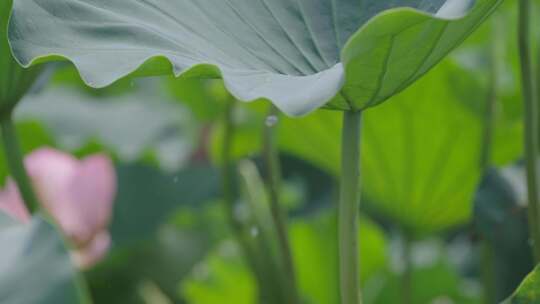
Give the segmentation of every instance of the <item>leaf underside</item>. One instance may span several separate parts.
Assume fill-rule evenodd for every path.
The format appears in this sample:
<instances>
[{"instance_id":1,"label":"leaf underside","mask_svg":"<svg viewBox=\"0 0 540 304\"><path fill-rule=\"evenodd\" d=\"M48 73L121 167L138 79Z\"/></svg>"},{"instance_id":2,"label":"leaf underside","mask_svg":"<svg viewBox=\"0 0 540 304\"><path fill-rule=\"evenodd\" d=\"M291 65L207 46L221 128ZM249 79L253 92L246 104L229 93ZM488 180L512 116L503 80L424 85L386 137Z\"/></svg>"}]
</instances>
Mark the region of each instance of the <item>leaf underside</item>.
<instances>
[{"instance_id":1,"label":"leaf underside","mask_svg":"<svg viewBox=\"0 0 540 304\"><path fill-rule=\"evenodd\" d=\"M140 0L135 1L105 0L73 1L57 0L15 1L9 32L10 43L16 58L25 66L66 57L76 65L87 84L94 87L103 87L129 74L152 75L173 73L187 77L222 77L229 91L240 100L249 101L264 99L270 100L286 113L292 115L301 115L322 106L343 110L359 110L379 103L403 89L427 71L474 30L493 10L501 0L364 0L262 0L186 1Z\"/></svg>"},{"instance_id":2,"label":"leaf underside","mask_svg":"<svg viewBox=\"0 0 540 304\"><path fill-rule=\"evenodd\" d=\"M35 217L29 224L23 224L12 222L5 215L0 213L0 255L0 302L14 304L37 304L48 303L69 304L88 303L78 284L78 278L75 270L72 266L70 257L65 247L61 237L52 225L40 217Z\"/></svg>"}]
</instances>

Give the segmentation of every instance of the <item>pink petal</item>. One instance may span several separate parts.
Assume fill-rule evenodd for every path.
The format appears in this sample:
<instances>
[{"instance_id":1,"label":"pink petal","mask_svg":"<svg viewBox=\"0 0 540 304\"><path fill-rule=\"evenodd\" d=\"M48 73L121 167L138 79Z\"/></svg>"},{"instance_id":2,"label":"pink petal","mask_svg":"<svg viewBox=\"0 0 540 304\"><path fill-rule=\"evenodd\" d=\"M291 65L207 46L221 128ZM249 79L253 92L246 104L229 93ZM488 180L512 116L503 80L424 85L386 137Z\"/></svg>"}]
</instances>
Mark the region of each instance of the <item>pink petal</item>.
<instances>
[{"instance_id":1,"label":"pink petal","mask_svg":"<svg viewBox=\"0 0 540 304\"><path fill-rule=\"evenodd\" d=\"M110 246L111 241L109 233L104 231L95 236L93 240L86 246L73 251L71 255L74 262L79 268L84 270L89 268L93 266L98 262L104 258Z\"/></svg>"},{"instance_id":2,"label":"pink petal","mask_svg":"<svg viewBox=\"0 0 540 304\"><path fill-rule=\"evenodd\" d=\"M93 240L96 234L104 230L109 223L112 211L112 206L116 189L116 178L113 164L106 155L95 155L80 161L69 154L49 148L43 148L32 153L26 158L25 163L39 199L43 206L55 219L61 227L64 233L78 249L84 247Z\"/></svg>"},{"instance_id":3,"label":"pink petal","mask_svg":"<svg viewBox=\"0 0 540 304\"><path fill-rule=\"evenodd\" d=\"M77 160L69 154L49 148L42 148L31 153L25 159L25 165L31 178L40 201L51 214L56 215L65 211L70 204L67 194L67 190L76 168L77 164Z\"/></svg>"},{"instance_id":4,"label":"pink petal","mask_svg":"<svg viewBox=\"0 0 540 304\"><path fill-rule=\"evenodd\" d=\"M30 221L31 217L21 197L18 189L14 181L8 178L5 188L0 190L0 210L4 212L14 219L26 223Z\"/></svg>"},{"instance_id":5,"label":"pink petal","mask_svg":"<svg viewBox=\"0 0 540 304\"><path fill-rule=\"evenodd\" d=\"M110 221L114 199L116 192L116 176L114 167L110 159L105 155L95 155L82 160L79 164L69 186L70 200L79 214L80 224L86 226L93 234L106 228Z\"/></svg>"},{"instance_id":6,"label":"pink petal","mask_svg":"<svg viewBox=\"0 0 540 304\"><path fill-rule=\"evenodd\" d=\"M75 208L77 207L72 201L70 195L69 188L76 171L78 160L73 157L69 154L49 148L42 148L31 153L25 159L25 164L35 189L39 201L43 206L55 219L61 227L65 235L78 245L78 238L91 239L92 234L89 228L81 224L80 212Z\"/></svg>"}]
</instances>

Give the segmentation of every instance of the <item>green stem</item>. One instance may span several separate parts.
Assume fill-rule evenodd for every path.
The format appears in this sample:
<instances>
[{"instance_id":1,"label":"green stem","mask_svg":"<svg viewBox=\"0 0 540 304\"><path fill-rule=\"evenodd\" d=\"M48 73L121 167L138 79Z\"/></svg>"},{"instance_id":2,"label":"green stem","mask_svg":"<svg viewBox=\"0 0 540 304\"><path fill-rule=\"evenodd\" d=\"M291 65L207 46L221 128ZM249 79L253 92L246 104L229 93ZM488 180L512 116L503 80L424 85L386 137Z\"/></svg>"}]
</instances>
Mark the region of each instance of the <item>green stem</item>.
<instances>
[{"instance_id":1,"label":"green stem","mask_svg":"<svg viewBox=\"0 0 540 304\"><path fill-rule=\"evenodd\" d=\"M232 147L235 129L233 120L234 100L230 100L227 104L223 121L224 124L223 139L221 154L222 161L221 178L222 176L223 197L228 217L231 227L235 233L241 230L241 226L235 218L234 207L235 202L234 193L234 164L231 156L232 152Z\"/></svg>"},{"instance_id":2,"label":"green stem","mask_svg":"<svg viewBox=\"0 0 540 304\"><path fill-rule=\"evenodd\" d=\"M5 116L0 123L3 143L8 164L11 174L16 182L23 200L29 212L32 213L36 212L39 206L31 184L23 163L23 157L20 148L15 127L10 114Z\"/></svg>"},{"instance_id":3,"label":"green stem","mask_svg":"<svg viewBox=\"0 0 540 304\"><path fill-rule=\"evenodd\" d=\"M233 234L240 247L245 259L257 281L259 292L259 301L261 304L265 303L274 296L272 281L268 277L265 261L261 254L257 252L261 250L258 245L251 240L246 230L250 230L250 227L246 228L244 224L237 216L235 212L235 177L236 167L232 155L232 149L236 130L233 117L234 112L236 105L236 100L231 97L226 106L224 116L224 127L223 142L221 151L222 165L221 171L223 198L226 215Z\"/></svg>"},{"instance_id":4,"label":"green stem","mask_svg":"<svg viewBox=\"0 0 540 304\"><path fill-rule=\"evenodd\" d=\"M358 216L360 200L360 144L361 122L361 112L345 112L343 120L341 176L339 214L339 244L341 299L341 304L361 304L358 251Z\"/></svg>"},{"instance_id":5,"label":"green stem","mask_svg":"<svg viewBox=\"0 0 540 304\"><path fill-rule=\"evenodd\" d=\"M258 265L253 258L253 255L248 241L247 241L243 231L243 226L239 219L236 218L235 209L235 204L234 177L235 167L232 155L232 147L235 134L235 127L233 119L233 114L235 107L235 100L231 98L228 102L225 110L224 121L224 128L223 141L221 153L222 161L222 167L221 171L223 197L224 205L228 221L233 233L241 248L248 262L256 273L257 265Z\"/></svg>"},{"instance_id":6,"label":"green stem","mask_svg":"<svg viewBox=\"0 0 540 304\"><path fill-rule=\"evenodd\" d=\"M278 117L279 111L273 106L271 106L267 120L264 125L263 144L263 154L266 170L266 185L269 196L270 208L275 228L277 232L279 252L286 276L286 285L289 303L294 304L300 303L300 299L297 286L297 281L287 228L286 214L281 206L280 201L281 171L277 146L276 134L275 129L277 121L272 121Z\"/></svg>"},{"instance_id":7,"label":"green stem","mask_svg":"<svg viewBox=\"0 0 540 304\"><path fill-rule=\"evenodd\" d=\"M495 124L495 111L498 98L498 86L499 64L498 60L499 46L498 38L500 23L498 16L494 15L492 21L492 35L490 47L490 68L488 95L487 93L484 113L483 134L480 161L480 167L484 174L491 164L492 149Z\"/></svg>"},{"instance_id":8,"label":"green stem","mask_svg":"<svg viewBox=\"0 0 540 304\"><path fill-rule=\"evenodd\" d=\"M503 30L501 28L502 24L498 15L496 13L492 18L492 22L490 50L490 65L489 69L490 76L488 92L486 100L484 122L484 131L480 167L485 177L491 165L491 161L494 131L495 127L495 111L498 98L498 77L500 72L499 53L502 49L498 36ZM491 245L488 240L484 239L480 241L480 249L482 256L480 267L482 286L483 284L483 303L487 304L491 304L496 302L495 298L496 292L495 286L494 265L493 253L491 251Z\"/></svg>"},{"instance_id":9,"label":"green stem","mask_svg":"<svg viewBox=\"0 0 540 304\"><path fill-rule=\"evenodd\" d=\"M529 207L529 223L535 261L540 262L540 231L538 223L539 216L538 175L537 157L538 149L538 102L536 86L536 82L532 66L533 62L532 58L531 33L530 25L532 8L529 0L519 0L519 15L518 19L519 27L519 44L521 64L524 107L525 157Z\"/></svg>"},{"instance_id":10,"label":"green stem","mask_svg":"<svg viewBox=\"0 0 540 304\"><path fill-rule=\"evenodd\" d=\"M411 239L404 233L402 238L403 240L403 257L404 267L402 277L402 298L403 296L402 303L405 304L413 304L412 299L412 275L413 269L411 251Z\"/></svg>"},{"instance_id":11,"label":"green stem","mask_svg":"<svg viewBox=\"0 0 540 304\"><path fill-rule=\"evenodd\" d=\"M484 240L480 243L481 248L480 249L482 258L481 261L481 274L483 286L484 287L483 302L485 304L492 304L497 302L495 298L496 296L496 285L495 287L496 276L494 272L494 256L493 251L491 245L488 241Z\"/></svg>"}]
</instances>

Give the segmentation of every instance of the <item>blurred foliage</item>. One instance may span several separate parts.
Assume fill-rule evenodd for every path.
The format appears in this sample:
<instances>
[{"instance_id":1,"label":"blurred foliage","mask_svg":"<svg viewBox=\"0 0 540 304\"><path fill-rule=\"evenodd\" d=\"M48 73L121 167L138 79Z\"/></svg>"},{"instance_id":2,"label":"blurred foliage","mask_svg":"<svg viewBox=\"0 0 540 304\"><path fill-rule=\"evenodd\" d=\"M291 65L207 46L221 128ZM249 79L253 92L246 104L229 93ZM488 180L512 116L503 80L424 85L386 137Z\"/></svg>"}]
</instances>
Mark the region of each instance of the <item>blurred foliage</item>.
<instances>
[{"instance_id":1,"label":"blurred foliage","mask_svg":"<svg viewBox=\"0 0 540 304\"><path fill-rule=\"evenodd\" d=\"M212 253L202 262L195 266L191 275L181 286L181 291L190 304L208 304L212 303L235 304L249 304L256 303L257 296L256 285L253 277L245 265L234 243L230 241L226 241L218 248L217 253Z\"/></svg>"},{"instance_id":2,"label":"blurred foliage","mask_svg":"<svg viewBox=\"0 0 540 304\"><path fill-rule=\"evenodd\" d=\"M290 234L301 292L305 303L335 303L339 302L337 249L337 242L334 237L337 229L337 222L334 215L323 213L292 222ZM182 283L181 290L189 303L196 304L214 303L215 299L219 299L225 303L253 303L254 296L254 278L241 258L241 254L231 241L225 241L203 261L194 267L191 276ZM359 229L361 242L360 254L364 260L365 267L361 267L363 280L367 280L386 268L386 243L383 232L371 221L361 220ZM231 278L237 278L242 284L231 284ZM236 265L231 269L230 265ZM255 234L254 238L260 237Z\"/></svg>"},{"instance_id":3,"label":"blurred foliage","mask_svg":"<svg viewBox=\"0 0 540 304\"><path fill-rule=\"evenodd\" d=\"M85 285L72 265L70 257L62 238L52 224L40 216L35 216L29 224L16 223L2 213L0 213L0 266L0 303L13 304L36 304L47 303L70 304L89 304L90 300Z\"/></svg>"},{"instance_id":4,"label":"blurred foliage","mask_svg":"<svg viewBox=\"0 0 540 304\"><path fill-rule=\"evenodd\" d=\"M89 96L75 90L63 87L47 89L39 93L27 97L17 110L17 118L23 120L40 121L54 137L60 147L73 151L81 148L91 141L97 142L124 161L131 161L139 159L150 150L154 151L162 165L167 168L176 168L189 160L198 130L198 125L183 108L174 105L163 98L159 98L155 87L152 83L145 82L145 86L120 96L102 97Z\"/></svg>"},{"instance_id":5,"label":"blurred foliage","mask_svg":"<svg viewBox=\"0 0 540 304\"><path fill-rule=\"evenodd\" d=\"M540 302L540 265L529 275L525 279L516 291L515 293L509 300L505 301L505 304L534 304Z\"/></svg>"},{"instance_id":6,"label":"blurred foliage","mask_svg":"<svg viewBox=\"0 0 540 304\"><path fill-rule=\"evenodd\" d=\"M452 265L444 261L440 261L435 264L428 267L415 268L411 275L411 303L419 304L442 303L458 303L462 304L473 303L478 303L478 298L472 297L464 293L462 281ZM400 303L404 296L402 277L401 275L391 274L387 276L380 278L378 289L380 292L372 303L380 304L391 303Z\"/></svg>"},{"instance_id":7,"label":"blurred foliage","mask_svg":"<svg viewBox=\"0 0 540 304\"><path fill-rule=\"evenodd\" d=\"M337 231L337 219L335 215L326 213L310 215L304 220L298 220L293 222L290 228L290 232L293 251L299 277L300 287L307 303L319 304L330 303L339 303L339 283L338 244L336 239ZM361 218L359 232L359 253L361 258L360 273L363 284L373 278L379 273L387 268L388 260L387 240L381 228L367 218Z\"/></svg>"},{"instance_id":8,"label":"blurred foliage","mask_svg":"<svg viewBox=\"0 0 540 304\"><path fill-rule=\"evenodd\" d=\"M525 189L525 174L523 168L516 165L498 170L492 169L488 171L480 184L476 195L474 211L474 226L485 244L484 250L487 250L488 258L491 257L490 274L492 276L494 296L498 301L502 301L512 293L533 266L533 261L529 239L527 216L527 205Z\"/></svg>"},{"instance_id":9,"label":"blurred foliage","mask_svg":"<svg viewBox=\"0 0 540 304\"><path fill-rule=\"evenodd\" d=\"M365 304L402 303L405 268L409 267L412 304L482 303L480 283L499 301L511 294L532 268L527 228L523 173L519 163L522 152L522 111L515 29L516 17L515 1L506 1L494 16L434 70L389 102L364 114L363 160L363 197L360 233L361 272ZM117 162L118 194L111 226L113 245L108 258L85 274L95 303L158 304L254 303L261 297L256 275L246 263L243 249L233 240L222 208L219 171L223 131L222 122L224 106L231 98L220 81L176 78L124 79L105 89L96 90L85 87L74 68L59 64L50 65L15 113L23 151L27 153L41 146L54 146L81 156L103 150ZM295 120L279 115L276 127L284 176L282 195L290 220L289 233L303 304L339 304L335 205L339 158L340 113L325 110ZM46 221L37 220L26 230L0 220L0 303L4 294L18 298L13 304L28 304L44 294L51 296L54 304L76 303L75 275L60 237ZM260 166L261 140L269 105L264 102L237 104L234 114L235 130L233 153L236 160L250 159ZM248 212L243 232L259 247L269 249L262 261L276 254L270 224L261 189L248 205L245 194L238 198L237 206L250 210L262 208L256 219ZM493 140L489 148L491 169L483 174L480 161L484 146L487 101L495 101ZM508 303L539 303L534 294L538 289L538 271L530 275ZM412 239L412 261L404 261L403 235ZM24 276L36 294L13 287ZM8 175L4 155L0 152L0 181ZM270 289L284 286L276 270L272 279ZM23 262L14 255L23 246L29 246ZM64 292L50 292L50 284L63 287ZM424 246L420 239L436 240L434 245ZM465 240L466 246L454 246L455 239ZM485 269L490 276L490 284L482 280ZM278 262L266 264L265 272ZM11 265L26 265L15 270Z\"/></svg>"},{"instance_id":10,"label":"blurred foliage","mask_svg":"<svg viewBox=\"0 0 540 304\"><path fill-rule=\"evenodd\" d=\"M169 212L170 217L158 227L154 227L155 231L152 238L147 237L136 242L128 243L129 246L115 246L108 259L87 274L95 302L99 303L154 304L153 302L146 302L145 297L138 290L144 285L152 284L156 288L172 303L184 303L177 292L177 285L210 250L227 235L228 231L220 204L216 201L209 201L197 207L186 205Z\"/></svg>"},{"instance_id":11,"label":"blurred foliage","mask_svg":"<svg viewBox=\"0 0 540 304\"><path fill-rule=\"evenodd\" d=\"M17 123L17 131L20 141L21 149L24 153L28 153L37 148L45 146L55 146L55 139L50 134L43 126L41 123L34 121L25 121L23 122ZM7 162L4 155L3 150L0 154L0 180L3 182L8 174Z\"/></svg>"},{"instance_id":12,"label":"blurred foliage","mask_svg":"<svg viewBox=\"0 0 540 304\"><path fill-rule=\"evenodd\" d=\"M175 173L164 174L153 167L145 165L125 165L117 168L118 180L118 194L114 206L114 217L111 226L112 237L115 246L121 246L135 242L152 239L160 226L171 218L179 208L190 206L195 210L210 200L218 197L220 185L216 170L206 166L185 168Z\"/></svg>"}]
</instances>

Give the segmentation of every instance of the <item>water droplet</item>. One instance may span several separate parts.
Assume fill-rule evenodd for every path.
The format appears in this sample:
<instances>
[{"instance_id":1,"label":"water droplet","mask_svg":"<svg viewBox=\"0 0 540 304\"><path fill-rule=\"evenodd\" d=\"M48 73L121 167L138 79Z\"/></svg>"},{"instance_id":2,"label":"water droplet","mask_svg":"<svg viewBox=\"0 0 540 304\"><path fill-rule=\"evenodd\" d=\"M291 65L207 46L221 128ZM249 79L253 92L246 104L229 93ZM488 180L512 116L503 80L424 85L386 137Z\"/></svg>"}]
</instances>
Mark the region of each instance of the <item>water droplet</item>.
<instances>
[{"instance_id":1,"label":"water droplet","mask_svg":"<svg viewBox=\"0 0 540 304\"><path fill-rule=\"evenodd\" d=\"M259 231L258 227L254 226L250 229L250 233L253 238L255 238L259 235Z\"/></svg>"},{"instance_id":2,"label":"water droplet","mask_svg":"<svg viewBox=\"0 0 540 304\"><path fill-rule=\"evenodd\" d=\"M274 115L271 115L266 118L266 122L265 122L268 127L273 127L278 123L279 119L278 117Z\"/></svg>"}]
</instances>

